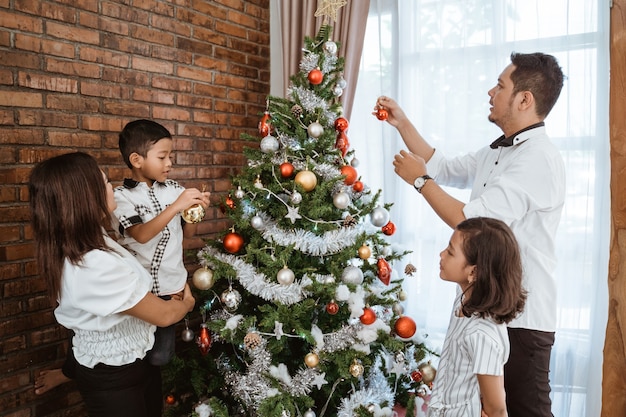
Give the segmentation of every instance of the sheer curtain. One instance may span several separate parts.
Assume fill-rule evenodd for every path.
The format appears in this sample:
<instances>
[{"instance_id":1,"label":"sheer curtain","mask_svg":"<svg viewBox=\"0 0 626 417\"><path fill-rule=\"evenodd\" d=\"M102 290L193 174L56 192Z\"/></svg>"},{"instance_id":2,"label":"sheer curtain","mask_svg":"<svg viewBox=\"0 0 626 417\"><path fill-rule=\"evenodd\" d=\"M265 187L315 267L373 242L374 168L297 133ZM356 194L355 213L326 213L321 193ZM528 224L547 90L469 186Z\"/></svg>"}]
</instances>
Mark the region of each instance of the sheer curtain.
<instances>
[{"instance_id":1,"label":"sheer curtain","mask_svg":"<svg viewBox=\"0 0 626 417\"><path fill-rule=\"evenodd\" d=\"M451 231L413 189L393 173L392 158L404 146L396 130L371 115L376 96L384 94L395 98L429 142L450 156L478 149L501 135L500 129L486 121L489 110L487 91L494 85L499 74L509 62L510 53L543 51L557 57L567 77L560 99L546 121L547 131L561 151L567 167L567 197L558 237L558 326L551 364L553 411L555 417L599 416L601 404L601 366L607 307L607 274L609 234L608 41L609 3L601 0L371 0L364 47L349 134L360 174L371 189L383 189L383 202L393 202L391 218L398 228L392 239L396 248L412 250L405 260L416 266L418 271L404 283L407 292L406 313L414 318L432 346L439 347L445 334L455 287L438 279L439 252L447 245ZM466 202L470 191L447 189L458 198Z\"/></svg>"}]
</instances>

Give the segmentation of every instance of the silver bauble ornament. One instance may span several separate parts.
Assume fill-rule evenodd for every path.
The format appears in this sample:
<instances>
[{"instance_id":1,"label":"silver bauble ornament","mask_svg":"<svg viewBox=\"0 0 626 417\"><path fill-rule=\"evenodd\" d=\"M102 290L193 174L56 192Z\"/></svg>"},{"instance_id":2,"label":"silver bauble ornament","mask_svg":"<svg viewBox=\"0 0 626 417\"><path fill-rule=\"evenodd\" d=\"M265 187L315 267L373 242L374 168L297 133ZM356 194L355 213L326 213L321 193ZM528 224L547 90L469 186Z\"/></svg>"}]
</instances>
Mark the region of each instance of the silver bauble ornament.
<instances>
[{"instance_id":1,"label":"silver bauble ornament","mask_svg":"<svg viewBox=\"0 0 626 417\"><path fill-rule=\"evenodd\" d=\"M350 205L351 201L351 199L348 193L342 191L334 195L333 199L333 203L335 207L342 210L346 208Z\"/></svg>"},{"instance_id":2,"label":"silver bauble ornament","mask_svg":"<svg viewBox=\"0 0 626 417\"><path fill-rule=\"evenodd\" d=\"M318 138L322 135L324 130L322 125L318 122L313 122L308 126L307 131L309 135L310 136L314 138Z\"/></svg>"},{"instance_id":3,"label":"silver bauble ornament","mask_svg":"<svg viewBox=\"0 0 626 417\"><path fill-rule=\"evenodd\" d=\"M235 289L229 288L222 293L220 299L223 305L226 310L232 312L236 310L239 306L241 302L242 298L240 293Z\"/></svg>"},{"instance_id":4,"label":"silver bauble ornament","mask_svg":"<svg viewBox=\"0 0 626 417\"><path fill-rule=\"evenodd\" d=\"M236 198L241 199L243 198L245 194L243 190L242 190L240 186L238 186L238 187L234 194Z\"/></svg>"},{"instance_id":5,"label":"silver bauble ornament","mask_svg":"<svg viewBox=\"0 0 626 417\"><path fill-rule=\"evenodd\" d=\"M384 208L379 206L374 208L370 215L370 220L373 225L377 227L381 227L385 225L389 222L389 212Z\"/></svg>"},{"instance_id":6,"label":"silver bauble ornament","mask_svg":"<svg viewBox=\"0 0 626 417\"><path fill-rule=\"evenodd\" d=\"M277 274L277 281L282 285L288 285L293 283L295 278L295 275L293 271L286 266L284 266Z\"/></svg>"},{"instance_id":7,"label":"silver bauble ornament","mask_svg":"<svg viewBox=\"0 0 626 417\"><path fill-rule=\"evenodd\" d=\"M190 342L194 340L194 334L193 330L189 329L190 328L186 328L182 331L181 335L181 339L186 342Z\"/></svg>"},{"instance_id":8,"label":"silver bauble ornament","mask_svg":"<svg viewBox=\"0 0 626 417\"><path fill-rule=\"evenodd\" d=\"M299 192L295 191L291 194L290 201L294 204L300 204L302 201L302 196Z\"/></svg>"},{"instance_id":9,"label":"silver bauble ornament","mask_svg":"<svg viewBox=\"0 0 626 417\"><path fill-rule=\"evenodd\" d=\"M201 267L194 272L192 278L192 282L195 288L202 290L207 290L211 288L215 283L213 271L206 267Z\"/></svg>"},{"instance_id":10,"label":"silver bauble ornament","mask_svg":"<svg viewBox=\"0 0 626 417\"><path fill-rule=\"evenodd\" d=\"M343 89L340 87L339 86L335 86L333 90L333 94L337 97L340 97L343 93Z\"/></svg>"},{"instance_id":11,"label":"silver bauble ornament","mask_svg":"<svg viewBox=\"0 0 626 417\"><path fill-rule=\"evenodd\" d=\"M308 409L303 415L303 417L316 417L315 411L314 413L311 409Z\"/></svg>"},{"instance_id":12,"label":"silver bauble ornament","mask_svg":"<svg viewBox=\"0 0 626 417\"><path fill-rule=\"evenodd\" d=\"M332 41L328 41L324 43L324 50L331 55L336 55L338 50L338 47L336 43Z\"/></svg>"},{"instance_id":13,"label":"silver bauble ornament","mask_svg":"<svg viewBox=\"0 0 626 417\"><path fill-rule=\"evenodd\" d=\"M331 275L329 275L324 278L324 284L334 284L335 282L335 277Z\"/></svg>"},{"instance_id":14,"label":"silver bauble ornament","mask_svg":"<svg viewBox=\"0 0 626 417\"><path fill-rule=\"evenodd\" d=\"M269 153L276 152L278 149L279 145L278 140L274 137L270 135L264 137L261 141L260 146L261 151L265 153Z\"/></svg>"},{"instance_id":15,"label":"silver bauble ornament","mask_svg":"<svg viewBox=\"0 0 626 417\"><path fill-rule=\"evenodd\" d=\"M363 273L361 269L355 266L347 266L342 273L342 280L344 283L351 284L360 285L363 281Z\"/></svg>"},{"instance_id":16,"label":"silver bauble ornament","mask_svg":"<svg viewBox=\"0 0 626 417\"><path fill-rule=\"evenodd\" d=\"M405 301L407 298L407 294L404 290L400 290L398 294L398 299L401 301Z\"/></svg>"},{"instance_id":17,"label":"silver bauble ornament","mask_svg":"<svg viewBox=\"0 0 626 417\"><path fill-rule=\"evenodd\" d=\"M399 303L394 303L393 306L393 311L396 315L400 316L403 315L404 311L404 307Z\"/></svg>"},{"instance_id":18,"label":"silver bauble ornament","mask_svg":"<svg viewBox=\"0 0 626 417\"><path fill-rule=\"evenodd\" d=\"M356 157L351 160L350 165L355 168L357 168L359 166L360 162Z\"/></svg>"},{"instance_id":19,"label":"silver bauble ornament","mask_svg":"<svg viewBox=\"0 0 626 417\"><path fill-rule=\"evenodd\" d=\"M347 86L347 82L342 76L337 82L337 86L343 89L345 89Z\"/></svg>"},{"instance_id":20,"label":"silver bauble ornament","mask_svg":"<svg viewBox=\"0 0 626 417\"><path fill-rule=\"evenodd\" d=\"M251 222L251 226L256 230L261 230L264 226L264 222L262 218L260 216L256 215L252 217Z\"/></svg>"}]
</instances>

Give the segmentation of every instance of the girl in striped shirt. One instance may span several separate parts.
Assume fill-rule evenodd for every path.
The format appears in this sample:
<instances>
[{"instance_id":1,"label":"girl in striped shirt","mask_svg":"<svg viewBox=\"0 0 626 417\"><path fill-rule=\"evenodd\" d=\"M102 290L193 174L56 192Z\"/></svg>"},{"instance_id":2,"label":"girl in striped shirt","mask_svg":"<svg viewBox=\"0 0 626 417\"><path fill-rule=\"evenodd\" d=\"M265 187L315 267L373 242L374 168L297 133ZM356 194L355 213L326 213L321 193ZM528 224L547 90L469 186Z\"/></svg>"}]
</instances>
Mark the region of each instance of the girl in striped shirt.
<instances>
[{"instance_id":1,"label":"girl in striped shirt","mask_svg":"<svg viewBox=\"0 0 626 417\"><path fill-rule=\"evenodd\" d=\"M523 310L527 294L522 285L522 268L518 244L509 227L500 220L479 217L464 220L455 229L448 245L440 254L440 276L443 280L458 283L458 289L435 380L428 412L428 417L478 417L482 416L495 417L507 416L505 398L503 369L509 354L509 344L506 325Z\"/></svg>"}]
</instances>

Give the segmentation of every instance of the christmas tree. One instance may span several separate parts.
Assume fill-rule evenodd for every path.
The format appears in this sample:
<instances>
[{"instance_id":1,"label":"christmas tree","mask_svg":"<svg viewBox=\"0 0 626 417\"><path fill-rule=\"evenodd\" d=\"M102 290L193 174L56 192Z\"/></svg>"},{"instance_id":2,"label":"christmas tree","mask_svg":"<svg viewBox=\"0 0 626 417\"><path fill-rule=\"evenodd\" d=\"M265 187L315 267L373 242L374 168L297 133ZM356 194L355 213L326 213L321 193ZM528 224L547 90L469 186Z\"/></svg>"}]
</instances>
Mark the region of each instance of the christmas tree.
<instances>
[{"instance_id":1,"label":"christmas tree","mask_svg":"<svg viewBox=\"0 0 626 417\"><path fill-rule=\"evenodd\" d=\"M248 163L232 181L233 189L221 206L233 225L219 240L211 241L198 253L201 266L192 276L201 322L197 330L183 329L182 339L192 343L167 367L164 384L168 393L168 415L223 416L391 416L393 406L400 405L415 414L415 395L426 396L435 373L427 360L429 353L412 319L403 314L402 274L412 275L416 267L405 265L401 274L393 270L407 253L393 250L387 239L396 229L390 218L391 204L380 203L380 191L373 193L357 172L358 161L348 139L349 121L343 117L339 99L347 83L343 78L343 59L337 55L339 45L330 39L332 27L323 24L315 38L306 38L299 72L292 77L286 98L268 97L266 110L259 121L259 136L244 135L246 139L261 144L244 149Z\"/></svg>"}]
</instances>

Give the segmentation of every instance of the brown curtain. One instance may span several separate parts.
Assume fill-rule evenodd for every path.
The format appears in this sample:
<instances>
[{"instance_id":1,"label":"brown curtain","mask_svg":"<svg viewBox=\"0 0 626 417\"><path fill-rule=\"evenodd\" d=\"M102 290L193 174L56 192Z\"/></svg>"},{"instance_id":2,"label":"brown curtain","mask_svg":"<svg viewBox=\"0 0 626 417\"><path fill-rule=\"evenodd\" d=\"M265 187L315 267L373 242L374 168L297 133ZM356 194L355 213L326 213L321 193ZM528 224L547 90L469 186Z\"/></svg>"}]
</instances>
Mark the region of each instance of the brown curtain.
<instances>
[{"instance_id":1,"label":"brown curtain","mask_svg":"<svg viewBox=\"0 0 626 417\"><path fill-rule=\"evenodd\" d=\"M341 97L345 117L349 119L355 92L363 45L370 0L349 0L347 4L338 11L336 21L329 20L329 24L333 27L332 40L341 44L339 55L345 58L344 76L347 85ZM280 14L282 54L283 58L283 94L285 94L289 85L289 77L299 71L299 65L302 55L303 40L305 36L314 37L322 24L324 18L314 16L318 6L318 0L281 0L280 5Z\"/></svg>"}]
</instances>

